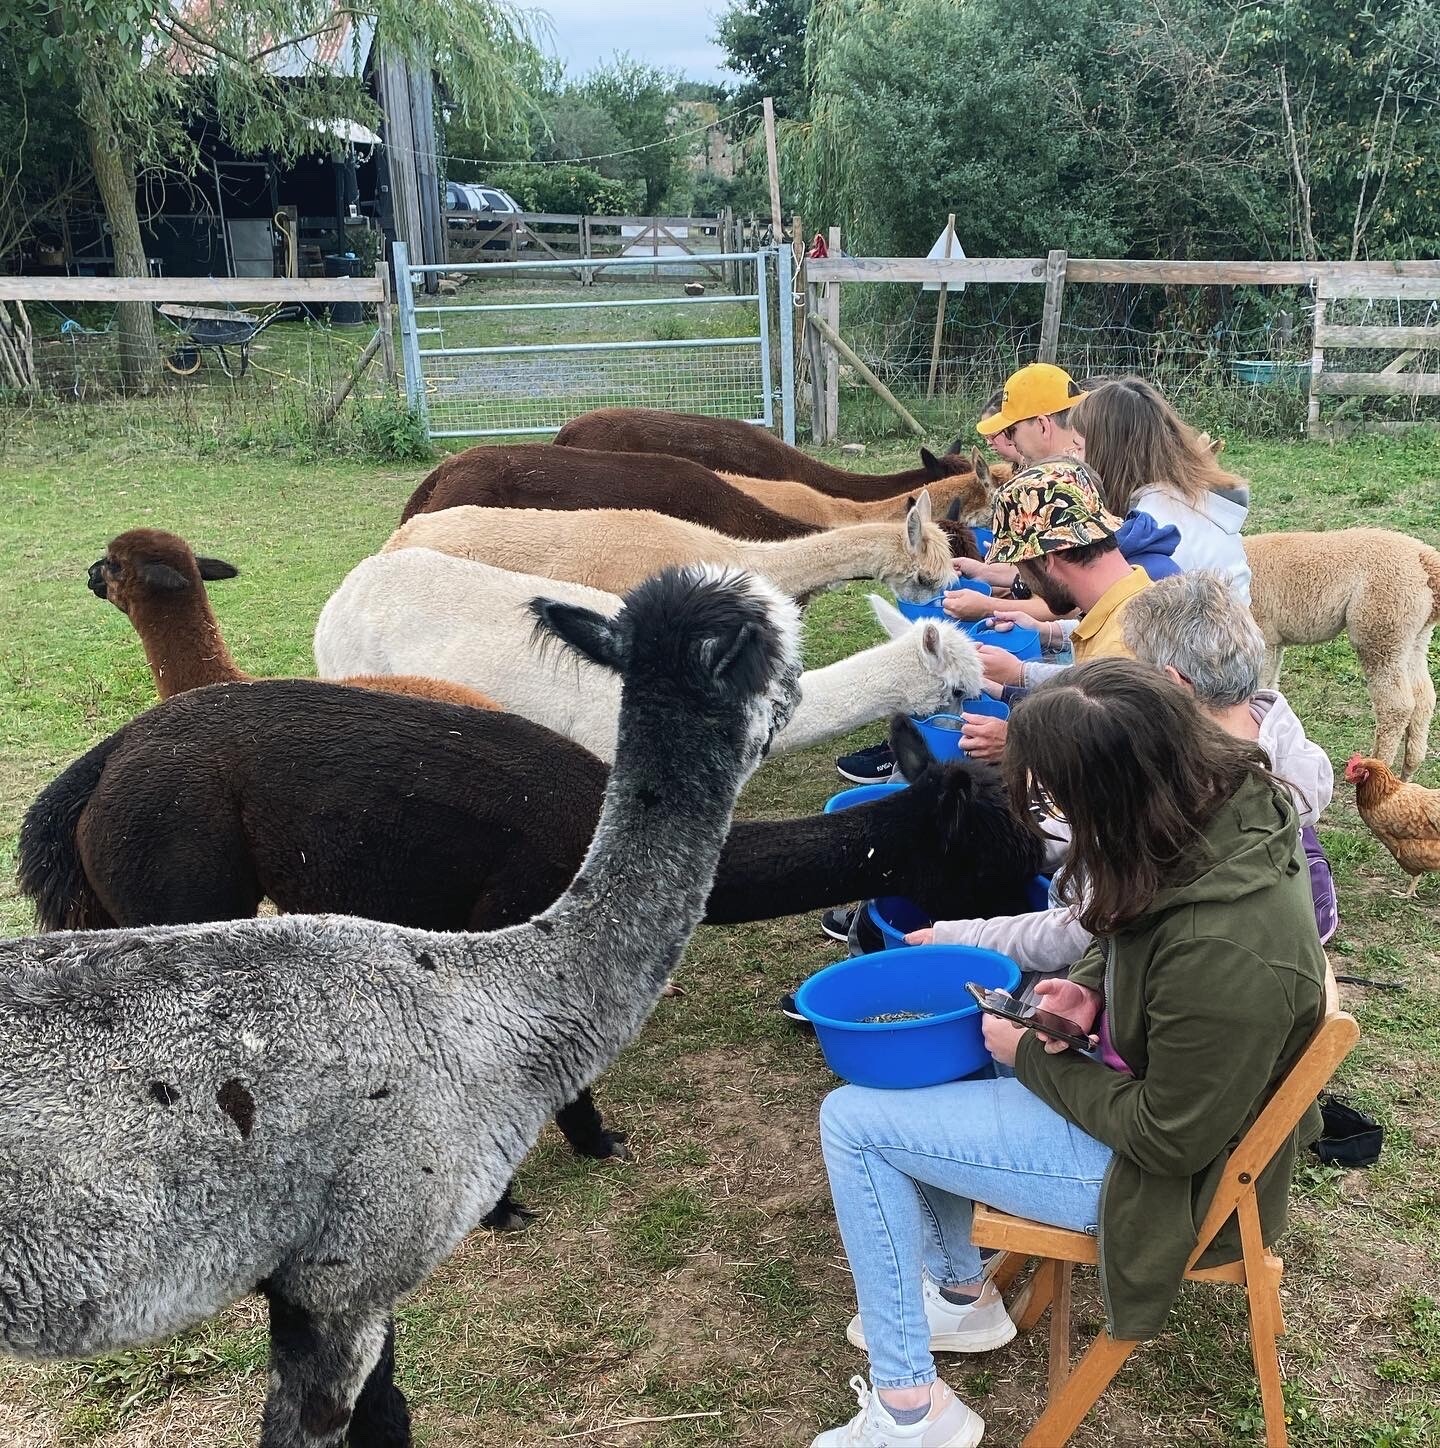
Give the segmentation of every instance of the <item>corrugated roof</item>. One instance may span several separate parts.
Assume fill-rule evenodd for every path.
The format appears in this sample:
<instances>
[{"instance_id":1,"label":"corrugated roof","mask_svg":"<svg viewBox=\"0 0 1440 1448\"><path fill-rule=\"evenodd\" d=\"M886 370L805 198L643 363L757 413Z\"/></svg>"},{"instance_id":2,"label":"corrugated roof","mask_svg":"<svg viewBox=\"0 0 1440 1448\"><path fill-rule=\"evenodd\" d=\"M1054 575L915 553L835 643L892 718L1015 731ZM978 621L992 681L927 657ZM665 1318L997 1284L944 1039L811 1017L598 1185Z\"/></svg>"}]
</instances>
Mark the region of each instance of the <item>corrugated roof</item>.
<instances>
[{"instance_id":1,"label":"corrugated roof","mask_svg":"<svg viewBox=\"0 0 1440 1448\"><path fill-rule=\"evenodd\" d=\"M262 62L268 73L277 77L300 77L319 74L361 76L374 41L375 23L371 17L356 17L344 9L345 0L332 0L332 18L320 33L286 45L281 37L256 39L254 50L269 50ZM176 74L200 74L209 68L201 54L177 43L164 54L162 63ZM175 15L203 35L210 27L213 0L174 0Z\"/></svg>"}]
</instances>

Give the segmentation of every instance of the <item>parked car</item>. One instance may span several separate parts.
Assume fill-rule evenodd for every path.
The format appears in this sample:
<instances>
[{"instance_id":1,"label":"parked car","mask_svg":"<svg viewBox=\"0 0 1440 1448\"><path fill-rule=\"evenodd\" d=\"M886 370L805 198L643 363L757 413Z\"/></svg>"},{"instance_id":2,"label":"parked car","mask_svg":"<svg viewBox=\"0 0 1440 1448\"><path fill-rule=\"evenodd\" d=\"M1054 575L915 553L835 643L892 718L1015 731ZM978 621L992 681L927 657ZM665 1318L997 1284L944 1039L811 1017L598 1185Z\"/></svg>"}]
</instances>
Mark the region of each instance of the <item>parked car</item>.
<instances>
[{"instance_id":1,"label":"parked car","mask_svg":"<svg viewBox=\"0 0 1440 1448\"><path fill-rule=\"evenodd\" d=\"M450 216L448 224L462 230L491 235L491 239L483 243L488 249L509 246L509 227L502 231L495 218L523 214L524 208L508 193L498 188L452 181L447 183L446 206L450 213L465 213L460 216ZM517 246L524 246L529 241L522 226L517 231Z\"/></svg>"}]
</instances>

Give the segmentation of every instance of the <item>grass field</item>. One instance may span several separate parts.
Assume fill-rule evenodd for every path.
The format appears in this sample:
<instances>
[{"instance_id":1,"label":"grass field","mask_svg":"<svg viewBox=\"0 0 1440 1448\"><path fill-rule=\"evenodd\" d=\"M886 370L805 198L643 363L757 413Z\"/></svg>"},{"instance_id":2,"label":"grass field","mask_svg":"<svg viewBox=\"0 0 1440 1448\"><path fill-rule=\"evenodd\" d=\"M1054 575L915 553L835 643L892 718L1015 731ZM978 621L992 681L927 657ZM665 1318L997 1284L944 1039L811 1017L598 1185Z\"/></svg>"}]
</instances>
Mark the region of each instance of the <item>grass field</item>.
<instances>
[{"instance_id":1,"label":"grass field","mask_svg":"<svg viewBox=\"0 0 1440 1448\"><path fill-rule=\"evenodd\" d=\"M421 1443L441 1448L573 1441L606 1445L796 1444L852 1411L846 1379L865 1365L842 1337L853 1303L819 1161L815 1111L832 1082L813 1043L788 1031L772 1007L778 994L838 953L808 917L699 932L677 974L687 994L664 1002L644 1037L598 1085L597 1099L631 1138L636 1160L620 1167L576 1161L550 1128L520 1174L521 1194L541 1215L523 1236L476 1234L404 1308L399 1356ZM111 535L138 523L170 528L242 570L210 592L236 660L254 674L309 673L312 623L347 569L383 541L423 469L249 455L198 458L41 419L0 441L0 930L25 932L30 911L12 892L14 839L25 804L68 760L153 701L152 685L128 621L85 591L85 571ZM1339 880L1343 923L1331 955L1338 970L1405 982L1403 994L1346 990L1365 1036L1342 1076L1343 1093L1385 1121L1387 1152L1373 1170L1348 1174L1306 1165L1297 1179L1295 1225L1285 1244L1288 1333L1283 1350L1296 1448L1403 1448L1440 1441L1440 879L1427 878L1414 902L1390 898L1404 878L1357 818L1343 782L1322 832ZM253 1445L265 1383L262 1314L247 1302L182 1340L93 1365L0 1366L0 1444L40 1448ZM1236 1296L1198 1288L1185 1291L1169 1332L1137 1354L1076 1441L1087 1448L1260 1442L1260 1423ZM1226 458L1255 481L1253 530L1377 523L1440 542L1440 446L1421 438L1327 446L1232 442ZM1284 689L1335 762L1370 744L1369 705L1347 644L1291 653ZM989 1357L941 1360L942 1372L985 1416L996 1448L1018 1443L1044 1392L1042 1344L1023 1340ZM836 788L835 745L767 764L741 802L751 816L816 810ZM825 663L875 639L859 588L824 597L807 612L807 662ZM1093 1278L1077 1284L1080 1330L1099 1322ZM872 445L863 467L893 467L910 448ZM1433 759L1421 779L1440 786Z\"/></svg>"}]
</instances>

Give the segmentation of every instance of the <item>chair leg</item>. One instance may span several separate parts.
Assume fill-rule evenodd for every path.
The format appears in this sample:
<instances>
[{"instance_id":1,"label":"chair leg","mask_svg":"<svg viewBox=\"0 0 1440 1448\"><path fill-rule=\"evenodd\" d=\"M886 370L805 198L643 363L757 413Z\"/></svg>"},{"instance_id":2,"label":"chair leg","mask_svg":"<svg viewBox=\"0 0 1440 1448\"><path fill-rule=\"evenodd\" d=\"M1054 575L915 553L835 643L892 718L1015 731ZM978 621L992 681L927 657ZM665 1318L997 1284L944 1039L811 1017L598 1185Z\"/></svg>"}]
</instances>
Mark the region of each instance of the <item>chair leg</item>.
<instances>
[{"instance_id":1,"label":"chair leg","mask_svg":"<svg viewBox=\"0 0 1440 1448\"><path fill-rule=\"evenodd\" d=\"M1029 1288L1029 1296L1014 1320L1019 1333L1029 1332L1036 1326L1051 1303L1055 1293L1060 1263L1048 1259L1041 1262L1036 1270Z\"/></svg>"},{"instance_id":2,"label":"chair leg","mask_svg":"<svg viewBox=\"0 0 1440 1448\"><path fill-rule=\"evenodd\" d=\"M1008 1291L1024 1268L1028 1259L1023 1253L1007 1252L992 1274L991 1280L995 1283L996 1289L1003 1295Z\"/></svg>"},{"instance_id":3,"label":"chair leg","mask_svg":"<svg viewBox=\"0 0 1440 1448\"><path fill-rule=\"evenodd\" d=\"M1070 1340L1072 1263L1068 1262L1057 1262L1055 1287L1050 1313L1048 1380L1048 1391L1052 1400L1069 1374L1071 1363Z\"/></svg>"},{"instance_id":4,"label":"chair leg","mask_svg":"<svg viewBox=\"0 0 1440 1448\"><path fill-rule=\"evenodd\" d=\"M1101 1332L1057 1391L1052 1394L1043 1414L1021 1443L1023 1448L1063 1448L1126 1359L1138 1344L1132 1340L1112 1340L1106 1332Z\"/></svg>"},{"instance_id":5,"label":"chair leg","mask_svg":"<svg viewBox=\"0 0 1440 1448\"><path fill-rule=\"evenodd\" d=\"M1252 1192L1241 1199L1237 1212L1245 1264L1252 1357L1259 1386L1266 1428L1266 1448L1286 1448L1287 1440L1282 1380L1279 1367L1276 1338L1283 1325L1277 1287L1264 1266L1265 1254L1256 1198Z\"/></svg>"}]
</instances>

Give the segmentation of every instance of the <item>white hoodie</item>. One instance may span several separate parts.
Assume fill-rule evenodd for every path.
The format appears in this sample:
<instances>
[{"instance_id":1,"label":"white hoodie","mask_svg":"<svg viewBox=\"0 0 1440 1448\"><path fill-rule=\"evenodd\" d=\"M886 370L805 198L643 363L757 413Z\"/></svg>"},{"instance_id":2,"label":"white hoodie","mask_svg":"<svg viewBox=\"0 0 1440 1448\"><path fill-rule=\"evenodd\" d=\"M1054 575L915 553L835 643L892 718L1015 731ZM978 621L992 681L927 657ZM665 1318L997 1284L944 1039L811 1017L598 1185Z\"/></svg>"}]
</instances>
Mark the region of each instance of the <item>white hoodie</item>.
<instances>
[{"instance_id":1,"label":"white hoodie","mask_svg":"<svg viewBox=\"0 0 1440 1448\"><path fill-rule=\"evenodd\" d=\"M1130 507L1148 513L1159 525L1174 524L1181 536L1172 556L1182 571L1212 570L1227 578L1240 601L1249 604L1251 574L1240 534L1248 513L1250 491L1244 486L1206 494L1202 507L1197 509L1163 484L1146 486L1134 495Z\"/></svg>"},{"instance_id":2,"label":"white hoodie","mask_svg":"<svg viewBox=\"0 0 1440 1448\"><path fill-rule=\"evenodd\" d=\"M1052 893L1052 908L1018 916L939 922L934 926L934 943L968 945L994 950L1013 959L1027 976L1064 971L1080 959L1093 939L1079 923L1069 906L1056 903ZM1301 827L1315 824L1333 796L1333 768L1324 751L1306 737L1301 722L1281 694L1263 689L1251 699L1251 713L1260 726L1258 742L1269 758L1273 772L1292 789ZM1046 821L1047 832L1057 829L1057 821Z\"/></svg>"}]
</instances>

